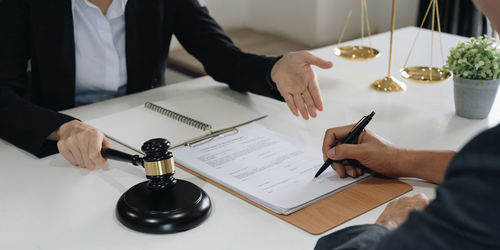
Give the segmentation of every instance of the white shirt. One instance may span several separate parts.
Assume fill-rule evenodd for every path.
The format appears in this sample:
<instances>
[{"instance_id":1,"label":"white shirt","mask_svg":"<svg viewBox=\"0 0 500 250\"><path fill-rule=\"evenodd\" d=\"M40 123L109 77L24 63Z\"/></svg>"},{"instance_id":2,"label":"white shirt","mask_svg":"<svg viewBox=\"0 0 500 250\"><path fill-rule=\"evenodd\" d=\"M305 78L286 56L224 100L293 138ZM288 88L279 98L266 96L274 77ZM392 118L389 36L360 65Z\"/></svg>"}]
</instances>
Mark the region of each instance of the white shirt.
<instances>
[{"instance_id":1,"label":"white shirt","mask_svg":"<svg viewBox=\"0 0 500 250\"><path fill-rule=\"evenodd\" d=\"M127 80L126 58L125 51L125 18L124 13L127 0L113 0L105 17L99 8L87 0L72 0L73 20L75 44L75 51L76 73L75 77L76 83L76 94L89 93L117 92L120 87L126 84ZM107 98L98 98L96 101Z\"/></svg>"}]
</instances>

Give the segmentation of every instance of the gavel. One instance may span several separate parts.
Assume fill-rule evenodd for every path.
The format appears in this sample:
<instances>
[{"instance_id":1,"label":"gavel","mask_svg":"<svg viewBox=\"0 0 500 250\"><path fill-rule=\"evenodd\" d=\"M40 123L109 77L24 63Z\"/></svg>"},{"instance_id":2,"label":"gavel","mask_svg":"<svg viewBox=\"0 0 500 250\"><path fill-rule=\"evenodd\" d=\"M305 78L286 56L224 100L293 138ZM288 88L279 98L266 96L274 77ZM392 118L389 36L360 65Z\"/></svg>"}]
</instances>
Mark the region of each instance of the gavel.
<instances>
[{"instance_id":1,"label":"gavel","mask_svg":"<svg viewBox=\"0 0 500 250\"><path fill-rule=\"evenodd\" d=\"M159 234L180 232L188 230L199 225L210 215L211 203L209 196L200 188L191 182L174 178L175 166L173 155L169 150L171 144L167 139L157 138L146 141L141 148L146 156L133 155L117 150L109 148L102 148L101 153L104 158L132 163L136 166L143 166L148 180L132 187L121 196L116 205L116 215L119 221L129 228L141 232Z\"/></svg>"}]
</instances>

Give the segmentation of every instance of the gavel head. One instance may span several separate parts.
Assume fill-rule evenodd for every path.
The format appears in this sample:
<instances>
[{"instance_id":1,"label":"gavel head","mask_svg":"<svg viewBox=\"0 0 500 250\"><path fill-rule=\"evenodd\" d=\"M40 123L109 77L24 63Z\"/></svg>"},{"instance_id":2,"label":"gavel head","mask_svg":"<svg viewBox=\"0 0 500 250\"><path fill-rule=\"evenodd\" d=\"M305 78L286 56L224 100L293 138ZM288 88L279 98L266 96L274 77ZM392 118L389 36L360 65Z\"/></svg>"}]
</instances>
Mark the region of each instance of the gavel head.
<instances>
[{"instance_id":1,"label":"gavel head","mask_svg":"<svg viewBox=\"0 0 500 250\"><path fill-rule=\"evenodd\" d=\"M146 141L140 149L145 153L145 157L143 158L146 177L151 181L147 184L152 188L162 188L169 187L175 185L176 181L173 176L175 172L175 164L174 159L172 153L168 151L171 145L169 141L165 139L161 138L157 138Z\"/></svg>"}]
</instances>

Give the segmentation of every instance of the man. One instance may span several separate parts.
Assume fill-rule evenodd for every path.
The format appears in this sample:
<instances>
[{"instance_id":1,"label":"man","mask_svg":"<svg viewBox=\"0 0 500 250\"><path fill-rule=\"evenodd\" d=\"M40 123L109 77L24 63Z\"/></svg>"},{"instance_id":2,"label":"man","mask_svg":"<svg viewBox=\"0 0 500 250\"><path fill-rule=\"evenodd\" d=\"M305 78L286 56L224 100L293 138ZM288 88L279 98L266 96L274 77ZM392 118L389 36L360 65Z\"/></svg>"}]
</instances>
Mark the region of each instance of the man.
<instances>
[{"instance_id":1,"label":"man","mask_svg":"<svg viewBox=\"0 0 500 250\"><path fill-rule=\"evenodd\" d=\"M498 180L500 176L500 125L477 136L455 155L453 151L424 151L399 148L387 142L368 131L363 132L359 137L357 145L339 145L329 149L328 145L334 145L348 134L350 126L331 129L326 132L324 151L325 155L333 159L355 159L370 169L394 177L402 176L423 178L440 184L436 192L436 198L432 202L423 194L402 198L390 203L374 224L353 226L326 236L318 240L315 250L335 249L500 249L500 217L498 211L500 204L500 184ZM350 166L347 170L343 164L333 166L339 174L347 173L356 177L356 166Z\"/></svg>"},{"instance_id":2,"label":"man","mask_svg":"<svg viewBox=\"0 0 500 250\"><path fill-rule=\"evenodd\" d=\"M253 55L241 52L223 32L216 22L209 16L208 11L195 0L52 0L48 1L28 0L0 0L0 117L0 137L25 150L40 157L59 151L73 165L93 169L107 161L100 154L101 146L110 147L110 143L99 130L57 111L130 93L134 93L163 85L163 73L172 35L176 35L183 46L203 64L207 73L217 80L224 82L237 91L247 91L266 96L285 100L294 115L302 115L304 119L316 116L317 111L323 108L319 88L311 65L329 69L333 64L316 57L306 51L292 53L276 58Z\"/></svg>"},{"instance_id":3,"label":"man","mask_svg":"<svg viewBox=\"0 0 500 250\"><path fill-rule=\"evenodd\" d=\"M500 249L500 217L498 213L500 206L500 181L500 124L494 128L487 130L473 139L457 153L450 151L434 151L412 150L397 147L368 131L364 131L359 137L357 145L336 145L346 137L351 126L330 129L326 132L323 147L324 157L335 160L354 159L376 172L393 177L415 177L441 184L436 191L436 197L432 202L423 194L401 198L390 203L374 224L350 227L320 238L316 245L315 250L336 249L402 249L406 250L417 249ZM489 19L494 29L500 31L500 1L490 0L473 0ZM362 170L346 161L332 165L339 175L356 177L362 174Z\"/></svg>"}]
</instances>

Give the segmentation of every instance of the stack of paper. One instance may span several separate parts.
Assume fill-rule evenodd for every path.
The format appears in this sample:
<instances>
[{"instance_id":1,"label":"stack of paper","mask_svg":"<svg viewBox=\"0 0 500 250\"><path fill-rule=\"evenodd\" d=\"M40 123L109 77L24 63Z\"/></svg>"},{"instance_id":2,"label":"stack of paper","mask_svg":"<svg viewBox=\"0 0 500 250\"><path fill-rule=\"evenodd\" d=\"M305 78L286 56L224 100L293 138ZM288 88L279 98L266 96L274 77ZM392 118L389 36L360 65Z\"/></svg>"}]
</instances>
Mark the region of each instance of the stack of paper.
<instances>
[{"instance_id":1,"label":"stack of paper","mask_svg":"<svg viewBox=\"0 0 500 250\"><path fill-rule=\"evenodd\" d=\"M367 174L358 178L341 178L332 170L328 170L315 180L314 175L323 163L322 154L319 150L305 145L291 138L269 130L254 122L237 128L238 132L230 135L216 137L210 140L201 142L190 147L180 147L172 150L176 162L235 191L253 201L279 214L289 214L345 188L352 184L365 178Z\"/></svg>"}]
</instances>

